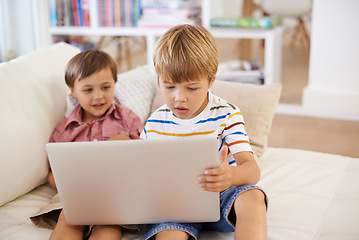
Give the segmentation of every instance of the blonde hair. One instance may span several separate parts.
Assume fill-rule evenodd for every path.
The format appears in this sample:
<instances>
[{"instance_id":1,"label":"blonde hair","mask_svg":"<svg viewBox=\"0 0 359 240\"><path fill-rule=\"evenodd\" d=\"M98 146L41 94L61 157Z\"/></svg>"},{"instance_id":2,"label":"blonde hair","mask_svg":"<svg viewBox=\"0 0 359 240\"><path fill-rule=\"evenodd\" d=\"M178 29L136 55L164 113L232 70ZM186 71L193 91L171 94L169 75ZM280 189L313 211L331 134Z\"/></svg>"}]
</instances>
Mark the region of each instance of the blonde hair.
<instances>
[{"instance_id":1,"label":"blonde hair","mask_svg":"<svg viewBox=\"0 0 359 240\"><path fill-rule=\"evenodd\" d=\"M117 68L116 64L109 54L105 52L97 50L87 50L83 51L76 55L68 62L65 73L65 82L69 87L73 87L76 80L80 81L82 79L90 76L95 73L107 68L111 68L110 69L115 82L117 81Z\"/></svg>"},{"instance_id":2,"label":"blonde hair","mask_svg":"<svg viewBox=\"0 0 359 240\"><path fill-rule=\"evenodd\" d=\"M173 27L161 36L156 45L153 57L154 66L158 75L167 80L178 83L184 81L197 80L202 77L207 77L209 81L215 76L218 66L218 52L214 38L203 26L185 24Z\"/></svg>"}]
</instances>

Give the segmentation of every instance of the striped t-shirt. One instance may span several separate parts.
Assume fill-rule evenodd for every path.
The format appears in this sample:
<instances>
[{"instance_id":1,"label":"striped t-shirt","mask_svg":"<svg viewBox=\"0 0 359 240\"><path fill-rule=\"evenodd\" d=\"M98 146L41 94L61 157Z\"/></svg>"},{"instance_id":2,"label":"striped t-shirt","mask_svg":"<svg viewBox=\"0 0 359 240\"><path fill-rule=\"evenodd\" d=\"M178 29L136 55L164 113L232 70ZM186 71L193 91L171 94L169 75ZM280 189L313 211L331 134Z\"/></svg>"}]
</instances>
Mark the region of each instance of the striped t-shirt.
<instances>
[{"instance_id":1,"label":"striped t-shirt","mask_svg":"<svg viewBox=\"0 0 359 240\"><path fill-rule=\"evenodd\" d=\"M165 105L159 108L150 116L140 137L142 139L170 138L185 137L213 137L219 139L219 151L224 144L228 145L229 149L228 161L230 165L236 165L236 164L232 155L233 154L243 151L253 152L249 143L249 139L244 127L244 119L238 107L231 104L208 91L209 101L205 109L197 116L191 119L180 119L174 116L170 109Z\"/></svg>"}]
</instances>

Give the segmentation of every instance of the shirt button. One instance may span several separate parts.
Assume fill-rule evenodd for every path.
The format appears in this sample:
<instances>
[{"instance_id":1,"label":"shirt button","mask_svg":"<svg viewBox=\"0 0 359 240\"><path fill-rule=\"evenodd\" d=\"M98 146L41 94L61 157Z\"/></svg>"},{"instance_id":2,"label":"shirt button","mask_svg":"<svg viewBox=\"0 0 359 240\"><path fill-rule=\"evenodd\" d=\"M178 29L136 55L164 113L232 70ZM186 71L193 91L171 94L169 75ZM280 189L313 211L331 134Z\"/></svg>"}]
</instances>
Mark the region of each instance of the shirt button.
<instances>
[{"instance_id":1,"label":"shirt button","mask_svg":"<svg viewBox=\"0 0 359 240\"><path fill-rule=\"evenodd\" d=\"M98 125L98 122L96 122L96 125Z\"/></svg>"}]
</instances>

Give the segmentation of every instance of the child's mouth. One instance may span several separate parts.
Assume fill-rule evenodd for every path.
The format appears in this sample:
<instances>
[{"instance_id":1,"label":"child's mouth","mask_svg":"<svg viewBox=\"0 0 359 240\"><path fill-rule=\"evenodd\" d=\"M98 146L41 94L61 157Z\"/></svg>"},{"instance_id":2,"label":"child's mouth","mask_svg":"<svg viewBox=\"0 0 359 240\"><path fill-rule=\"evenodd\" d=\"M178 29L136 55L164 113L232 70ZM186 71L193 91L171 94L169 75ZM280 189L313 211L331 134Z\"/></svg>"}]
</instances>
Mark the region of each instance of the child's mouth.
<instances>
[{"instance_id":1,"label":"child's mouth","mask_svg":"<svg viewBox=\"0 0 359 240\"><path fill-rule=\"evenodd\" d=\"M180 114L186 114L189 110L187 108L177 107L174 109Z\"/></svg>"},{"instance_id":2,"label":"child's mouth","mask_svg":"<svg viewBox=\"0 0 359 240\"><path fill-rule=\"evenodd\" d=\"M99 109L103 107L105 105L101 103L102 104L96 104L92 105L95 109Z\"/></svg>"}]
</instances>

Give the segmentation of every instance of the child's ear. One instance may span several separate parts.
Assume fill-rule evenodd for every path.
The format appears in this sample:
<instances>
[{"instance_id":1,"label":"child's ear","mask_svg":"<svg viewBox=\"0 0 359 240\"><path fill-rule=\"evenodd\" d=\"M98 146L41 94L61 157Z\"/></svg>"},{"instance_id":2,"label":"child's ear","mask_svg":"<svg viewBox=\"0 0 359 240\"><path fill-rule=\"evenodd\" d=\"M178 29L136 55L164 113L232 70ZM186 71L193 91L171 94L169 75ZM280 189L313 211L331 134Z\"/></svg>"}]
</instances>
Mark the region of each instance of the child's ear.
<instances>
[{"instance_id":1,"label":"child's ear","mask_svg":"<svg viewBox=\"0 0 359 240\"><path fill-rule=\"evenodd\" d=\"M215 81L216 77L215 76L210 80L209 85L209 87L210 89L213 85Z\"/></svg>"},{"instance_id":2,"label":"child's ear","mask_svg":"<svg viewBox=\"0 0 359 240\"><path fill-rule=\"evenodd\" d=\"M77 99L76 95L75 95L73 87L68 86L70 87L69 88L73 97Z\"/></svg>"},{"instance_id":3,"label":"child's ear","mask_svg":"<svg viewBox=\"0 0 359 240\"><path fill-rule=\"evenodd\" d=\"M160 86L160 82L158 74L157 76L157 84L159 88Z\"/></svg>"}]
</instances>

